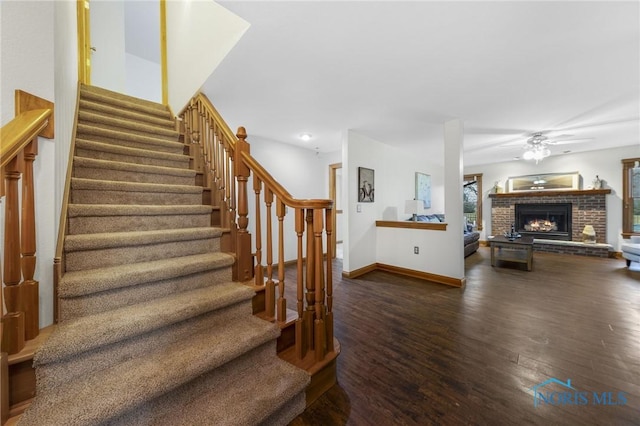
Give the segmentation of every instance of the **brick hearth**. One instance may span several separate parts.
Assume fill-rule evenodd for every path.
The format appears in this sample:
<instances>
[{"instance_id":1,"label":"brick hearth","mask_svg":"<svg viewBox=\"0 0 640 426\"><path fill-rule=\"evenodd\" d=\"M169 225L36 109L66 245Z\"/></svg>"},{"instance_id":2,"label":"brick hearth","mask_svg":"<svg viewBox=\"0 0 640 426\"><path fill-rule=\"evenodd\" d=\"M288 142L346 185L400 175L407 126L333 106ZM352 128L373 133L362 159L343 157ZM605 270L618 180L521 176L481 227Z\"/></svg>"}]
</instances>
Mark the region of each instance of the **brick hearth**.
<instances>
[{"instance_id":1,"label":"brick hearth","mask_svg":"<svg viewBox=\"0 0 640 426\"><path fill-rule=\"evenodd\" d=\"M515 204L543 203L541 204L572 203L572 220L571 241L576 242L582 242L582 231L585 225L589 224L593 225L596 232L596 242L605 245L607 241L606 230L606 195L610 193L610 189L600 190L543 191L489 194L492 201L492 235L500 235L510 231L512 224L515 220ZM565 246L540 243L536 243L535 249L539 251L547 251L594 256L606 256L608 249L596 246L582 248L569 245Z\"/></svg>"}]
</instances>

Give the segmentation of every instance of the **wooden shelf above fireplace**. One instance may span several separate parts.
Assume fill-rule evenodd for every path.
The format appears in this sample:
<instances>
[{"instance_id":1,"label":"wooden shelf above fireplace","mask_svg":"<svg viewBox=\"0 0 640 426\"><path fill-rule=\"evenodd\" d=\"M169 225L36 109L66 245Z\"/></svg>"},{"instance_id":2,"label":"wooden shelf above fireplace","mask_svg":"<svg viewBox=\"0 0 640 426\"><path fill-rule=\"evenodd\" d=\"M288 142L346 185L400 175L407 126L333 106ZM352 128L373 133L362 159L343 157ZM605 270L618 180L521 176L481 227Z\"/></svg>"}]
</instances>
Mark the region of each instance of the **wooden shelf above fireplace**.
<instances>
[{"instance_id":1,"label":"wooden shelf above fireplace","mask_svg":"<svg viewBox=\"0 0 640 426\"><path fill-rule=\"evenodd\" d=\"M537 191L525 191L506 193L490 193L488 198L504 198L527 197L561 196L564 195L586 195L584 196L592 195L611 194L611 189L589 189L587 190L561 190L555 191L551 190Z\"/></svg>"}]
</instances>

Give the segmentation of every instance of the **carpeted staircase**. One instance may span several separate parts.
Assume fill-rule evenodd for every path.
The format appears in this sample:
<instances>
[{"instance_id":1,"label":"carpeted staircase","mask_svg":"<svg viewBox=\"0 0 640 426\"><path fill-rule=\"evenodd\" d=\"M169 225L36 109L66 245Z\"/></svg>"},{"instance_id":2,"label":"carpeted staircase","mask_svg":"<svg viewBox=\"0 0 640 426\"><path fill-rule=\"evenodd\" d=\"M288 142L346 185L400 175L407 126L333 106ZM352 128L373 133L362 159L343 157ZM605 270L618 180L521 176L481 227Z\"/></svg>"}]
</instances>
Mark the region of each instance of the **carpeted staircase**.
<instances>
[{"instance_id":1,"label":"carpeted staircase","mask_svg":"<svg viewBox=\"0 0 640 426\"><path fill-rule=\"evenodd\" d=\"M234 257L220 251L221 229L210 226L212 206L202 206L202 187L195 186L195 176L167 107L93 87L82 86L81 91L64 252L65 274L58 286L60 324L36 354L37 396L20 420L20 425L227 425L286 424L304 410L308 374L279 359L276 353L277 326L252 315L253 289L230 280Z\"/></svg>"}]
</instances>

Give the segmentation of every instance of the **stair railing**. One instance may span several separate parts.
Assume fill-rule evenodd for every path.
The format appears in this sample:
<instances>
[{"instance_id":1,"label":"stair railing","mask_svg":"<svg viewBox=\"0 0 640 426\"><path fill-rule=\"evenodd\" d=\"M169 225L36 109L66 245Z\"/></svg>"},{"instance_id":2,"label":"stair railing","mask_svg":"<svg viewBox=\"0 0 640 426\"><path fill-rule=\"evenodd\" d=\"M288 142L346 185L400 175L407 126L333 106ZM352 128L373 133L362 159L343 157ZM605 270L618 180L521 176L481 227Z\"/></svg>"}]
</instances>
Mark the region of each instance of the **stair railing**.
<instances>
[{"instance_id":1,"label":"stair railing","mask_svg":"<svg viewBox=\"0 0 640 426\"><path fill-rule=\"evenodd\" d=\"M24 111L1 129L2 137L1 141L0 164L3 188L0 193L5 199L5 232L3 246L3 274L4 288L0 295L0 308L6 307L6 314L2 316L2 325L0 329L1 352L13 354L23 349L26 341L35 338L39 333L39 300L38 282L33 279L36 265L36 248L33 164L37 154L38 137L49 125L52 109L46 108Z\"/></svg>"},{"instance_id":2,"label":"stair railing","mask_svg":"<svg viewBox=\"0 0 640 426\"><path fill-rule=\"evenodd\" d=\"M193 154L196 169L204 174L204 187L211 188L213 204L220 207L220 222L223 228L228 228L231 242L222 245L237 256L233 279L240 281L252 281L255 286L265 288L265 316L284 324L287 320L287 301L285 295L285 231L284 220L289 209L293 210L298 251L291 257L295 259L297 273L295 331L296 356L301 359L311 352L316 361L322 361L328 353L334 351L333 335L331 241L333 228L332 217L333 201L326 199L295 199L250 154L250 146L245 129L241 126L235 136L208 99L201 93L194 97L180 114L186 143L198 147ZM249 209L248 182L251 177L255 196L254 237L249 231ZM274 266L274 250L277 250L277 264ZM273 222L277 222L277 230L273 229ZM255 243L255 252L251 251Z\"/></svg>"}]
</instances>

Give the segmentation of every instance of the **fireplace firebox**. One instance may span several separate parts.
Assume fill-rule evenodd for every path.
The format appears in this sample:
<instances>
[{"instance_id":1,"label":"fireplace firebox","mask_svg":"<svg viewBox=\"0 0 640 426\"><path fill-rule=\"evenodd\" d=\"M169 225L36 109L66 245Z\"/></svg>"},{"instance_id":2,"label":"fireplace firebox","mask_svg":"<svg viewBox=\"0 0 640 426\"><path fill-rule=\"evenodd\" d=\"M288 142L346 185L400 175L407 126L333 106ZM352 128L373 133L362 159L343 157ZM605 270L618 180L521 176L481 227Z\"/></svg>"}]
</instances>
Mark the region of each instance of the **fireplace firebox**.
<instances>
[{"instance_id":1,"label":"fireplace firebox","mask_svg":"<svg viewBox=\"0 0 640 426\"><path fill-rule=\"evenodd\" d=\"M530 204L515 204L515 228L518 233L535 237L533 238L571 241L572 217L571 218L572 207L571 203L535 203Z\"/></svg>"}]
</instances>

